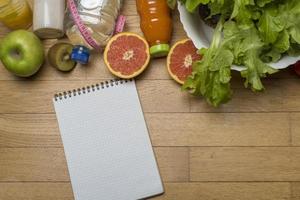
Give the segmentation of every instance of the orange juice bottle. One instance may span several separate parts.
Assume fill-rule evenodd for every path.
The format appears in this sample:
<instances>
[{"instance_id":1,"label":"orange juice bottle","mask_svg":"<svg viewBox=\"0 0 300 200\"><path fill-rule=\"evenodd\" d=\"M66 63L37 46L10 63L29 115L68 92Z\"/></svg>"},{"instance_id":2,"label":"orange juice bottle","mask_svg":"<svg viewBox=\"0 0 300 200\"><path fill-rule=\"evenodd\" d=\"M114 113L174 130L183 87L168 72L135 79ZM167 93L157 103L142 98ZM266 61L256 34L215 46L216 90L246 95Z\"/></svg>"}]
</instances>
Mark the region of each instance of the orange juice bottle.
<instances>
[{"instance_id":1,"label":"orange juice bottle","mask_svg":"<svg viewBox=\"0 0 300 200\"><path fill-rule=\"evenodd\" d=\"M32 11L26 0L0 0L0 22L1 22L6 26L11 29L15 30L16 29L26 29L30 27L32 23Z\"/></svg>"},{"instance_id":2,"label":"orange juice bottle","mask_svg":"<svg viewBox=\"0 0 300 200\"><path fill-rule=\"evenodd\" d=\"M137 10L141 18L140 25L145 37L148 42L150 46L150 53L152 57L162 57L167 55L170 49L169 43L171 38L172 30L172 22L170 10L167 4L167 0L136 0Z\"/></svg>"}]
</instances>

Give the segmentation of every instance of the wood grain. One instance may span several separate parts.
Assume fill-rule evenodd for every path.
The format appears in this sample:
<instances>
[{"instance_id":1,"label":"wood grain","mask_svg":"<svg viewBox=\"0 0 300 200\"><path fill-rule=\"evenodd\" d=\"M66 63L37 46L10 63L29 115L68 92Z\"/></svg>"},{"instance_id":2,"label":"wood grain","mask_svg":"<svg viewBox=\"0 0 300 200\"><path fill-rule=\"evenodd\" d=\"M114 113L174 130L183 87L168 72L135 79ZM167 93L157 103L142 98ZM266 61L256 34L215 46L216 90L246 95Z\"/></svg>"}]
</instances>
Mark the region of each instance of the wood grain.
<instances>
[{"instance_id":1,"label":"wood grain","mask_svg":"<svg viewBox=\"0 0 300 200\"><path fill-rule=\"evenodd\" d=\"M66 163L64 152L62 148L0 148L0 182L8 182L6 181L15 182L48 182L69 181L69 176ZM188 180L188 153L187 148L167 148L161 147L159 148L154 148L160 169L160 171L162 178L165 182L180 182Z\"/></svg>"},{"instance_id":2,"label":"wood grain","mask_svg":"<svg viewBox=\"0 0 300 200\"><path fill-rule=\"evenodd\" d=\"M299 79L292 81L293 80L284 79L280 82L282 85L282 98L284 99L283 104L283 109L287 111L299 111L300 105L299 101L300 97L299 82L300 81Z\"/></svg>"},{"instance_id":3,"label":"wood grain","mask_svg":"<svg viewBox=\"0 0 300 200\"><path fill-rule=\"evenodd\" d=\"M0 182L7 181L19 182L28 181L69 181L69 177L67 169L66 162L64 154L63 149L53 148L42 148L38 149L22 148L0 148Z\"/></svg>"},{"instance_id":4,"label":"wood grain","mask_svg":"<svg viewBox=\"0 0 300 200\"><path fill-rule=\"evenodd\" d=\"M52 98L55 93L56 93L88 85L99 82L99 81L58 81L28 81L0 81L0 113L54 113L53 107ZM141 80L136 82L137 83L142 105L145 112L189 112L189 97L187 93L183 93L175 82L168 80L153 80L149 81Z\"/></svg>"},{"instance_id":5,"label":"wood grain","mask_svg":"<svg viewBox=\"0 0 300 200\"><path fill-rule=\"evenodd\" d=\"M201 199L210 200L282 200L286 200L290 199L290 183L166 183L165 186L166 193L160 197L152 198L150 199L157 200L203 200ZM73 196L70 183L0 183L0 199L9 200L30 200L34 199L45 200L73 200ZM298 194L294 194L294 200L298 200Z\"/></svg>"},{"instance_id":6,"label":"wood grain","mask_svg":"<svg viewBox=\"0 0 300 200\"><path fill-rule=\"evenodd\" d=\"M220 114L212 113L146 113L145 116L152 141L153 146L286 146L290 145L289 120L289 114L283 113L245 113L241 114L237 113ZM55 114L0 114L0 147L62 147ZM296 141L299 134L295 134L295 129L297 125L296 121L292 125L292 131ZM272 126L266 126L266 124L272 124ZM294 142L294 145L298 144Z\"/></svg>"},{"instance_id":7,"label":"wood grain","mask_svg":"<svg viewBox=\"0 0 300 200\"><path fill-rule=\"evenodd\" d=\"M0 148L3 147L62 147L62 144L59 132L56 118L54 114L0 114Z\"/></svg>"},{"instance_id":8,"label":"wood grain","mask_svg":"<svg viewBox=\"0 0 300 200\"><path fill-rule=\"evenodd\" d=\"M74 200L72 190L71 184L69 182L67 183L0 183L0 199L3 200L32 200L36 199L41 200Z\"/></svg>"},{"instance_id":9,"label":"wood grain","mask_svg":"<svg viewBox=\"0 0 300 200\"><path fill-rule=\"evenodd\" d=\"M290 183L170 183L165 185L166 192L163 196L153 199L162 200L224 200L289 200L291 195L290 192Z\"/></svg>"},{"instance_id":10,"label":"wood grain","mask_svg":"<svg viewBox=\"0 0 300 200\"><path fill-rule=\"evenodd\" d=\"M196 147L191 149L190 156L190 180L193 181L300 181L300 148L296 147L247 147L207 148Z\"/></svg>"},{"instance_id":11,"label":"wood grain","mask_svg":"<svg viewBox=\"0 0 300 200\"><path fill-rule=\"evenodd\" d=\"M286 69L264 80L265 92L254 94L243 86L243 82L238 72L233 72L232 86L234 93L232 101L218 109L212 108L203 99L193 97L180 90L180 86L171 80L166 69L166 59L152 59L147 69L137 80L137 85L157 160L166 190L165 195L152 199L165 200L300 200L300 162L300 112L300 100L299 79L291 69ZM93 53L89 65L85 66L78 65L71 73L61 73L48 64L47 59L38 74L29 79L21 79L9 74L0 62L0 200L73 200L73 196L61 141L51 99L54 93L87 85L104 80L114 78L105 67L102 55L98 53ZM135 0L126 0L122 12L127 18L125 30L142 35L139 25L140 21L135 5ZM174 32L171 44L186 37L177 11L173 11ZM45 54L57 40L44 40ZM0 24L0 39L10 31ZM59 41L69 41L65 38Z\"/></svg>"},{"instance_id":12,"label":"wood grain","mask_svg":"<svg viewBox=\"0 0 300 200\"><path fill-rule=\"evenodd\" d=\"M140 81L138 84L138 90L144 112L189 112L190 109L189 96L187 93L181 91L177 84L173 81L169 80L152 80L150 81Z\"/></svg>"},{"instance_id":13,"label":"wood grain","mask_svg":"<svg viewBox=\"0 0 300 200\"><path fill-rule=\"evenodd\" d=\"M183 182L188 181L189 177L189 155L188 148L182 147L175 148L169 147L156 147L155 150L156 156L160 171L164 181L173 182Z\"/></svg>"},{"instance_id":14,"label":"wood grain","mask_svg":"<svg viewBox=\"0 0 300 200\"><path fill-rule=\"evenodd\" d=\"M295 146L300 146L300 113L293 113L292 112L290 121L291 125L291 129L292 143Z\"/></svg>"},{"instance_id":15,"label":"wood grain","mask_svg":"<svg viewBox=\"0 0 300 200\"><path fill-rule=\"evenodd\" d=\"M285 113L229 113L225 114L209 113L178 113L174 114L168 113L155 113L151 114L147 114L146 117L154 146L159 146L163 145L170 146L286 146L290 145L289 121L289 115Z\"/></svg>"},{"instance_id":16,"label":"wood grain","mask_svg":"<svg viewBox=\"0 0 300 200\"><path fill-rule=\"evenodd\" d=\"M209 105L201 98L191 98L191 111L194 112L262 112L281 111L285 111L283 104L284 99L283 95L283 91L284 85L282 85L294 82L296 80L288 80L284 84L282 79L274 81L271 80L267 81L263 81L266 88L265 92L259 93L254 93L249 89L244 89L242 81L240 78L234 80L232 86L234 93L231 101L224 105L219 108L213 108Z\"/></svg>"},{"instance_id":17,"label":"wood grain","mask_svg":"<svg viewBox=\"0 0 300 200\"><path fill-rule=\"evenodd\" d=\"M244 89L242 82L238 77L233 82L232 86L234 93L232 100L228 103L224 105L219 108L213 108L200 98L191 98L191 111L194 112L270 112L286 111L300 112L300 105L299 100L300 96L299 85L299 79L268 79L264 81L266 91L259 93L254 93L249 89Z\"/></svg>"},{"instance_id":18,"label":"wood grain","mask_svg":"<svg viewBox=\"0 0 300 200\"><path fill-rule=\"evenodd\" d=\"M292 200L300 200L300 183L299 182L297 183L293 183L291 184L292 190Z\"/></svg>"}]
</instances>

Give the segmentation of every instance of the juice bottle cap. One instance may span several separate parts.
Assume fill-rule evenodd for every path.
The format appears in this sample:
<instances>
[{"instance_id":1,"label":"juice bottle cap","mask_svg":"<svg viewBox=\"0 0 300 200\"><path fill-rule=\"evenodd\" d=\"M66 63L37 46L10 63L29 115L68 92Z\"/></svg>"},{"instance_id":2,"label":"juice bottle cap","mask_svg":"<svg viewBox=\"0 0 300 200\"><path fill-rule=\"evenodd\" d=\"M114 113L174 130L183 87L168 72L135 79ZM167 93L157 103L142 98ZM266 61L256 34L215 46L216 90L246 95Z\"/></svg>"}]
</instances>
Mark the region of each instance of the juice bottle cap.
<instances>
[{"instance_id":1,"label":"juice bottle cap","mask_svg":"<svg viewBox=\"0 0 300 200\"><path fill-rule=\"evenodd\" d=\"M168 52L169 54L170 48L169 44L159 44L157 45L151 46L150 49L150 53L151 57L157 58L159 57L163 57L167 56Z\"/></svg>"},{"instance_id":2,"label":"juice bottle cap","mask_svg":"<svg viewBox=\"0 0 300 200\"><path fill-rule=\"evenodd\" d=\"M89 59L90 54L90 50L86 47L81 45L76 45L72 50L71 56L71 60L75 61L82 64L87 64Z\"/></svg>"}]
</instances>

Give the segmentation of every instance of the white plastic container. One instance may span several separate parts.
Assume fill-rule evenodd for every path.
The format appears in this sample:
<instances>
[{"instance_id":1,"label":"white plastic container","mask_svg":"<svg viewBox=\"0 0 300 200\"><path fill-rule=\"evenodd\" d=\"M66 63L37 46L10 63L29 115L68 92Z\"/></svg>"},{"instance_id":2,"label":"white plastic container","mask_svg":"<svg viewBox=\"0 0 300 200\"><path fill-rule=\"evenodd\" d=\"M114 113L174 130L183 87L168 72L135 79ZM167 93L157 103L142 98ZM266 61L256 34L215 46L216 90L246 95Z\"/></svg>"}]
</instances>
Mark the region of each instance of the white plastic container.
<instances>
[{"instance_id":1,"label":"white plastic container","mask_svg":"<svg viewBox=\"0 0 300 200\"><path fill-rule=\"evenodd\" d=\"M205 47L206 48L210 46L210 42L212 38L214 30L203 22L200 17L198 12L193 13L190 13L186 10L184 5L179 3L178 5L178 9L180 14L180 19L186 32L188 36L193 42L196 47L200 49L201 48ZM298 57L284 56L279 62L275 63L270 63L270 66L276 69L284 69L300 60L300 56ZM242 71L246 67L233 65L232 68L233 70Z\"/></svg>"},{"instance_id":2,"label":"white plastic container","mask_svg":"<svg viewBox=\"0 0 300 200\"><path fill-rule=\"evenodd\" d=\"M64 35L64 28L63 23L64 19L65 1L66 0L35 0L34 3L33 30L35 34L39 37L43 39L59 38Z\"/></svg>"}]
</instances>

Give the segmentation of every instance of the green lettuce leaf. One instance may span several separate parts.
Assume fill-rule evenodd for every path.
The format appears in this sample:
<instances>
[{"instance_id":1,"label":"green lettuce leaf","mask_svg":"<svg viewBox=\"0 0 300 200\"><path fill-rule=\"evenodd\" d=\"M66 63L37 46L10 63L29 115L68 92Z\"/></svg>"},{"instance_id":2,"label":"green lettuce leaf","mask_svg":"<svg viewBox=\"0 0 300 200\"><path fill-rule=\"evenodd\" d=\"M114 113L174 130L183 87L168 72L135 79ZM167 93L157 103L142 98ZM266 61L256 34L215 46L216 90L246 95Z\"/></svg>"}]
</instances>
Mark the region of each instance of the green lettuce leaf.
<instances>
[{"instance_id":1,"label":"green lettuce leaf","mask_svg":"<svg viewBox=\"0 0 300 200\"><path fill-rule=\"evenodd\" d=\"M276 70L272 68L268 65L263 62L259 57L259 51L256 49L252 49L247 52L247 53L244 59L244 63L246 67L246 70L241 71L241 76L246 79L245 83L245 87L248 87L250 84L253 91L260 91L264 90L263 83L262 85L261 78L267 77L266 76L266 74L272 74L277 72L279 70Z\"/></svg>"},{"instance_id":2,"label":"green lettuce leaf","mask_svg":"<svg viewBox=\"0 0 300 200\"><path fill-rule=\"evenodd\" d=\"M186 0L185 3L186 9L190 12L194 12L196 9L200 4L207 4L212 0Z\"/></svg>"},{"instance_id":3,"label":"green lettuce leaf","mask_svg":"<svg viewBox=\"0 0 300 200\"><path fill-rule=\"evenodd\" d=\"M275 7L270 7L265 10L260 18L260 19L258 23L258 29L265 43L269 43L273 44L277 39L280 32L284 30L285 26L285 23L282 17L278 16L278 11Z\"/></svg>"},{"instance_id":4,"label":"green lettuce leaf","mask_svg":"<svg viewBox=\"0 0 300 200\"><path fill-rule=\"evenodd\" d=\"M261 57L263 61L268 63L271 62L278 62L281 58L283 53L287 52L289 50L290 46L290 36L286 29L279 34L279 35L276 42L275 41L274 45L269 45L269 47L265 49L263 49L263 54L262 52Z\"/></svg>"},{"instance_id":5,"label":"green lettuce leaf","mask_svg":"<svg viewBox=\"0 0 300 200\"><path fill-rule=\"evenodd\" d=\"M256 4L260 7L263 7L269 3L273 2L275 0L256 0Z\"/></svg>"},{"instance_id":6,"label":"green lettuce leaf","mask_svg":"<svg viewBox=\"0 0 300 200\"><path fill-rule=\"evenodd\" d=\"M245 87L249 87L247 86L250 85L253 91L260 91L264 89L261 83L260 78L266 77L266 74L272 74L278 71L265 64L260 58L260 54L265 44L262 41L256 28L253 26L247 29L240 29L235 22L227 22L226 29L230 29L225 31L225 35L224 42L228 37L233 38L228 45L230 50L234 53L234 63L236 64L245 65L246 69L240 73L246 79L245 83Z\"/></svg>"},{"instance_id":7,"label":"green lettuce leaf","mask_svg":"<svg viewBox=\"0 0 300 200\"><path fill-rule=\"evenodd\" d=\"M189 77L183 86L183 89L188 89L193 94L197 96L204 96L208 103L216 107L223 103L225 103L231 99L232 92L230 88L231 70L230 68L233 62L234 58L232 52L227 49L221 44L222 38L222 34L223 24L222 19L218 24L216 30L214 34L214 40L213 40L210 48L206 50L200 50L203 55L203 59L194 63L194 70L193 74Z\"/></svg>"},{"instance_id":8,"label":"green lettuce leaf","mask_svg":"<svg viewBox=\"0 0 300 200\"><path fill-rule=\"evenodd\" d=\"M291 45L288 51L288 55L293 56L300 56L300 44L295 43L291 43Z\"/></svg>"},{"instance_id":9,"label":"green lettuce leaf","mask_svg":"<svg viewBox=\"0 0 300 200\"><path fill-rule=\"evenodd\" d=\"M277 62L283 55L300 56L300 0L185 0L184 2L187 9L191 12L195 11L200 4L207 4L211 11L211 15L220 15L221 19L218 24L215 30L211 44L208 49L201 49L200 53L203 55L202 60L196 61L193 66L193 73L186 81L183 88L198 96L202 96L212 105L216 107L230 100L232 93L230 86L231 74L231 65L240 65L245 66L245 70L241 71L241 75L245 80L244 87L248 87L255 91L263 91L264 87L261 80L269 74L278 72L268 65L269 62Z\"/></svg>"}]
</instances>

